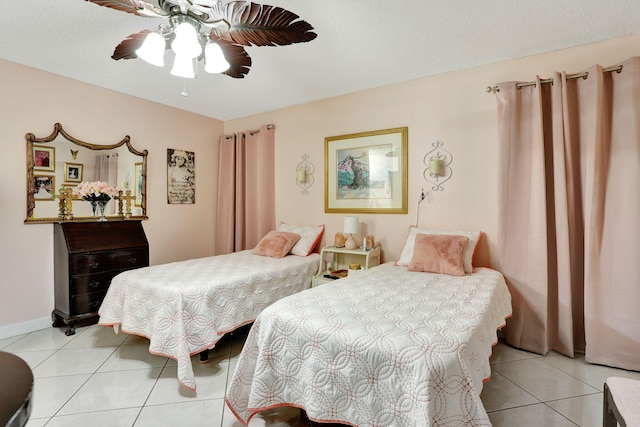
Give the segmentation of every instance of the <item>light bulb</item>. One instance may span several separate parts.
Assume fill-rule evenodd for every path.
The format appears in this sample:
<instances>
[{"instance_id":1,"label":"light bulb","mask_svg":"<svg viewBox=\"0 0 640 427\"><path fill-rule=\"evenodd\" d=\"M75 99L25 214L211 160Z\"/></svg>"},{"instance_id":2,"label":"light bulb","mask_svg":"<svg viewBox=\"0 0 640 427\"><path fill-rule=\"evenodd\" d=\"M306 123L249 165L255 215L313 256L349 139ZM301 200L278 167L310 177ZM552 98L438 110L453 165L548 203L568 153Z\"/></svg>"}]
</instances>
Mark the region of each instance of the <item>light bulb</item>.
<instances>
[{"instance_id":1,"label":"light bulb","mask_svg":"<svg viewBox=\"0 0 640 427\"><path fill-rule=\"evenodd\" d=\"M225 58L221 48L218 44L213 42L206 45L205 50L205 71L209 73L221 73L229 69L230 65Z\"/></svg>"},{"instance_id":2,"label":"light bulb","mask_svg":"<svg viewBox=\"0 0 640 427\"><path fill-rule=\"evenodd\" d=\"M159 34L155 32L151 32L146 37L142 45L135 52L138 57L151 64L160 67L164 66L164 54L166 46L165 39Z\"/></svg>"}]
</instances>

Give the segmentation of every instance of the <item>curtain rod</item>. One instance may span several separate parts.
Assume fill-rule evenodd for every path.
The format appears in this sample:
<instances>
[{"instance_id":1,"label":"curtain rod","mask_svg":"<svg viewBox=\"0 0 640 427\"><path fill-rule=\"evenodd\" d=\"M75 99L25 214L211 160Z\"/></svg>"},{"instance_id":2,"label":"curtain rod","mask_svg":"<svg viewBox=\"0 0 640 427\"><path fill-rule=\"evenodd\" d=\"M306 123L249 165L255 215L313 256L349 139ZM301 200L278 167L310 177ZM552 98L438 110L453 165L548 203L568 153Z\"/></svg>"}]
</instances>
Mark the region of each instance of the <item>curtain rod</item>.
<instances>
[{"instance_id":1,"label":"curtain rod","mask_svg":"<svg viewBox=\"0 0 640 427\"><path fill-rule=\"evenodd\" d=\"M220 137L219 136L219 141L223 138L227 140L233 138L234 135L224 135ZM251 135L255 135L253 134L259 133L259 128L258 130L254 130L246 131L245 132L250 134ZM275 125L271 124L267 124L266 126L268 131L269 130L274 129Z\"/></svg>"},{"instance_id":2,"label":"curtain rod","mask_svg":"<svg viewBox=\"0 0 640 427\"><path fill-rule=\"evenodd\" d=\"M567 79L572 79L581 78L586 79L589 75L588 71L579 73L567 75ZM621 65L617 66L603 69L603 72L614 72L620 73L624 67ZM523 87L532 86L536 86L536 81L532 81L528 82L516 83L516 88L519 89ZM500 90L498 86L486 86L486 93L499 92ZM541 84L553 83L553 79L540 79Z\"/></svg>"}]
</instances>

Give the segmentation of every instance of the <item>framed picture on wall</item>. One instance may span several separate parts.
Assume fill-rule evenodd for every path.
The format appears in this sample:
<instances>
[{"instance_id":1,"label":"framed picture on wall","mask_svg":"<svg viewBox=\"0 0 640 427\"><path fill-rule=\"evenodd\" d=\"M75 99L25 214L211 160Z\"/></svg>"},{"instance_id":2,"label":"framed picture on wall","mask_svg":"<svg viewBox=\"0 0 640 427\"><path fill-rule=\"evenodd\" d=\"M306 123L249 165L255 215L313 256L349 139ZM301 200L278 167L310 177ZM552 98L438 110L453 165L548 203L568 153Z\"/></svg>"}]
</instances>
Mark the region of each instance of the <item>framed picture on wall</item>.
<instances>
[{"instance_id":1,"label":"framed picture on wall","mask_svg":"<svg viewBox=\"0 0 640 427\"><path fill-rule=\"evenodd\" d=\"M83 174L83 164L73 163L64 163L64 172L65 182L78 183L82 182Z\"/></svg>"},{"instance_id":2,"label":"framed picture on wall","mask_svg":"<svg viewBox=\"0 0 640 427\"><path fill-rule=\"evenodd\" d=\"M373 213L406 214L408 210L407 195L407 155L408 127L401 127L325 138L325 213Z\"/></svg>"},{"instance_id":3,"label":"framed picture on wall","mask_svg":"<svg viewBox=\"0 0 640 427\"><path fill-rule=\"evenodd\" d=\"M168 204L195 204L195 152L176 149L167 149L167 200Z\"/></svg>"},{"instance_id":4,"label":"framed picture on wall","mask_svg":"<svg viewBox=\"0 0 640 427\"><path fill-rule=\"evenodd\" d=\"M135 179L134 186L135 184L134 191L135 196L134 205L136 207L141 207L142 201L142 178L143 166L142 162L133 164L135 168L134 173L134 181Z\"/></svg>"},{"instance_id":5,"label":"framed picture on wall","mask_svg":"<svg viewBox=\"0 0 640 427\"><path fill-rule=\"evenodd\" d=\"M35 187L34 200L37 201L50 201L55 199L55 176L41 175L34 175L34 189Z\"/></svg>"},{"instance_id":6,"label":"framed picture on wall","mask_svg":"<svg viewBox=\"0 0 640 427\"><path fill-rule=\"evenodd\" d=\"M55 147L51 146L52 147L37 145L33 145L34 171L51 172L55 172Z\"/></svg>"}]
</instances>

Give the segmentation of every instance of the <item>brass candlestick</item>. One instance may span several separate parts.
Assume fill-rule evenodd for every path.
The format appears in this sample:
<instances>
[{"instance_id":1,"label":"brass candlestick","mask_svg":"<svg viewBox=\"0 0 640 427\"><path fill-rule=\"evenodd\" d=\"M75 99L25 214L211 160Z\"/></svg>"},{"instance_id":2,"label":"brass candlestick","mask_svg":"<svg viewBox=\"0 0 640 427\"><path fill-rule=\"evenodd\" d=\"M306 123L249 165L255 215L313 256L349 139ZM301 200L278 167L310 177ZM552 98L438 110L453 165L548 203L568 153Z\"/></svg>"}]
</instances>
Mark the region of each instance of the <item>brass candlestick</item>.
<instances>
[{"instance_id":1,"label":"brass candlestick","mask_svg":"<svg viewBox=\"0 0 640 427\"><path fill-rule=\"evenodd\" d=\"M58 217L62 220L68 221L73 219L72 208L72 189L70 188L61 187L59 194L59 210Z\"/></svg>"},{"instance_id":2,"label":"brass candlestick","mask_svg":"<svg viewBox=\"0 0 640 427\"><path fill-rule=\"evenodd\" d=\"M127 219L131 217L131 201L135 199L135 196L131 194L131 190L127 190L124 196L121 189L117 197L116 195L116 199L118 199L118 214L125 217ZM125 208L123 214L123 204L126 202Z\"/></svg>"}]
</instances>

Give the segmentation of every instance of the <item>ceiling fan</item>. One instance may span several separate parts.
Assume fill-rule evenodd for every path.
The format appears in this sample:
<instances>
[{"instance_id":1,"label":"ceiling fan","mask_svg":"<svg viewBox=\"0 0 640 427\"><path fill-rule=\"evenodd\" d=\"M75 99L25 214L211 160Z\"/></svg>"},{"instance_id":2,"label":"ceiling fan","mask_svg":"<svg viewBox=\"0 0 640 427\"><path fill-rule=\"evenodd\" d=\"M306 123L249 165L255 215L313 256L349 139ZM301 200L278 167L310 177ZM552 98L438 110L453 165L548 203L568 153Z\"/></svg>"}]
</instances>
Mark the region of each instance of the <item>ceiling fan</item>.
<instances>
[{"instance_id":1,"label":"ceiling fan","mask_svg":"<svg viewBox=\"0 0 640 427\"><path fill-rule=\"evenodd\" d=\"M117 46L112 56L113 60L141 58L155 65L164 65L164 52L170 48L177 54L171 74L189 78L195 77L194 63L205 60L205 71L224 74L234 78L244 78L248 73L252 63L244 46L280 46L308 42L317 37L313 27L294 13L279 7L258 4L248 1L232 1L224 4L221 0L85 0L95 4L144 17L165 17L169 21L152 30L146 29L130 35Z\"/></svg>"}]
</instances>

